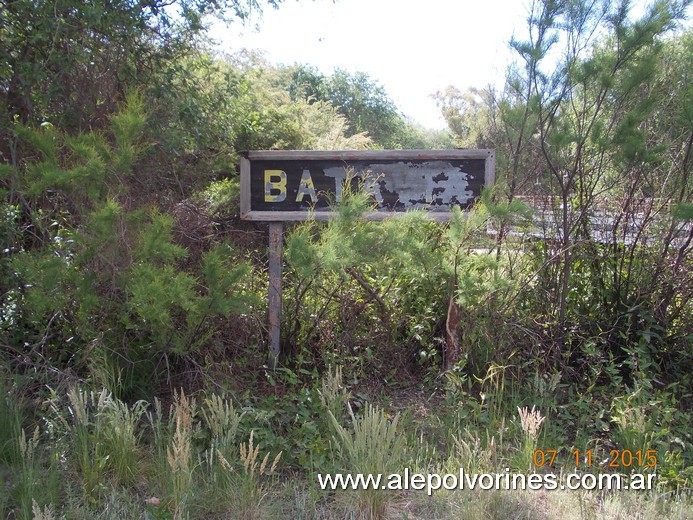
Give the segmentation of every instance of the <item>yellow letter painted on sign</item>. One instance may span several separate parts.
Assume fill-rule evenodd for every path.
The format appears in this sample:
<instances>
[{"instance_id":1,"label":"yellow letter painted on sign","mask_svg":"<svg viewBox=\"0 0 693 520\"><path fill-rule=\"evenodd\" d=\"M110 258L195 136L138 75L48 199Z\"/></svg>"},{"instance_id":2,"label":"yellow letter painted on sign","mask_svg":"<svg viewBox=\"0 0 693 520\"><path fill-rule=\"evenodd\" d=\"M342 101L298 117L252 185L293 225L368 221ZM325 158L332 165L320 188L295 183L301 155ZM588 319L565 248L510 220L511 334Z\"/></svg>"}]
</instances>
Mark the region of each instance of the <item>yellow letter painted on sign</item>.
<instances>
[{"instance_id":1,"label":"yellow letter painted on sign","mask_svg":"<svg viewBox=\"0 0 693 520\"><path fill-rule=\"evenodd\" d=\"M310 202L313 202L317 200L316 193L311 175L309 170L305 169L303 172L300 182L296 199L296 202L302 202L307 194L311 198Z\"/></svg>"},{"instance_id":2,"label":"yellow letter painted on sign","mask_svg":"<svg viewBox=\"0 0 693 520\"><path fill-rule=\"evenodd\" d=\"M265 194L264 198L265 202L273 202L277 203L286 200L286 191L287 177L285 172L281 170L264 170L265 190Z\"/></svg>"}]
</instances>

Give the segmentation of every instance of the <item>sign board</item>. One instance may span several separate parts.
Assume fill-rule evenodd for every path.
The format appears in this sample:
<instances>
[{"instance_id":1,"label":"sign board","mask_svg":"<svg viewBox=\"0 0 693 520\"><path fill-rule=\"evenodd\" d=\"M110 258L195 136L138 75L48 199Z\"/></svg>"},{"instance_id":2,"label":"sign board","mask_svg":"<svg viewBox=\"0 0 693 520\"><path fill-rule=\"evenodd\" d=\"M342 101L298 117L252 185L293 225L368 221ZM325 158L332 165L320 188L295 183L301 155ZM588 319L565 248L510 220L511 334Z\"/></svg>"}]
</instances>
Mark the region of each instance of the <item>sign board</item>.
<instances>
[{"instance_id":1,"label":"sign board","mask_svg":"<svg viewBox=\"0 0 693 520\"><path fill-rule=\"evenodd\" d=\"M401 212L414 209L426 210L434 220L447 220L452 207L457 206L464 210L470 208L480 196L483 187L492 185L495 177L495 158L493 150L458 149L454 150L380 150L358 151L249 151L241 159L241 215L242 219L275 222L304 220L308 218L325 219L330 218L332 206L341 200L345 186L364 186L372 197L376 210L365 215L368 220L380 220Z\"/></svg>"}]
</instances>

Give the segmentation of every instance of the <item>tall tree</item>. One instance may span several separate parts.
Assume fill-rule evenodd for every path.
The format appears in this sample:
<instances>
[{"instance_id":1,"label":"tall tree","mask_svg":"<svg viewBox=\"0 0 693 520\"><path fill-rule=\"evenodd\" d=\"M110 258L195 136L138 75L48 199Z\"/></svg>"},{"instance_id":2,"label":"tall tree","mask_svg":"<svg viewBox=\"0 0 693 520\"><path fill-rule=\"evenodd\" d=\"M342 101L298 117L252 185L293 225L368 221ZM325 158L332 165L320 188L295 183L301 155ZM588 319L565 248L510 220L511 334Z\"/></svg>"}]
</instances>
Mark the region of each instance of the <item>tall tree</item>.
<instances>
[{"instance_id":1,"label":"tall tree","mask_svg":"<svg viewBox=\"0 0 693 520\"><path fill-rule=\"evenodd\" d=\"M293 71L287 88L294 100L306 99L310 102L321 101L329 103L343 115L347 123L346 135L367 134L376 147L399 149L406 148L426 148L438 143L432 137L401 114L383 87L364 72L350 73L342 69L336 69L333 74L326 76L310 66L296 66Z\"/></svg>"}]
</instances>

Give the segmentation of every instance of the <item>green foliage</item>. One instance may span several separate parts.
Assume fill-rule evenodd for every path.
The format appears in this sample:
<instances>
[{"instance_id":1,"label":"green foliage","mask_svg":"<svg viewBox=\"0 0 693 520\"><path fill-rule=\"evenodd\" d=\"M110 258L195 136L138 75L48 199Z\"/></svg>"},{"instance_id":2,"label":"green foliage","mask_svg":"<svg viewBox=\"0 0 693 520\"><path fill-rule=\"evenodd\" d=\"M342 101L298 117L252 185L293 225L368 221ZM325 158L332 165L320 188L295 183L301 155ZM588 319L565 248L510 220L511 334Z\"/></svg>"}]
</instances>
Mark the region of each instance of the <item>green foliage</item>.
<instances>
[{"instance_id":1,"label":"green foliage","mask_svg":"<svg viewBox=\"0 0 693 520\"><path fill-rule=\"evenodd\" d=\"M486 148L492 146L488 127L492 114L491 107L492 103L491 94L487 91L483 91L473 88L463 93L454 86L449 86L443 91L436 92L433 96L439 109L445 120L450 131L454 136L456 146L467 148Z\"/></svg>"},{"instance_id":2,"label":"green foliage","mask_svg":"<svg viewBox=\"0 0 693 520\"><path fill-rule=\"evenodd\" d=\"M204 207L208 214L215 216L222 216L231 215L239 211L240 207L240 185L237 179L222 179L222 180L210 183L208 187L200 193L193 196L193 198L199 206Z\"/></svg>"},{"instance_id":3,"label":"green foliage","mask_svg":"<svg viewBox=\"0 0 693 520\"><path fill-rule=\"evenodd\" d=\"M337 69L327 81L327 87L329 94L329 99L341 112L350 123L349 131L352 135L361 132L367 132L377 143L381 143L384 148L399 148L395 142L398 126L403 126L403 122L396 109L395 105L387 96L384 90L363 73L350 74L343 70Z\"/></svg>"},{"instance_id":4,"label":"green foliage","mask_svg":"<svg viewBox=\"0 0 693 520\"><path fill-rule=\"evenodd\" d=\"M317 389L301 385L300 375L305 379L306 374L297 374L289 369L284 369L281 375L289 389L282 397L268 396L254 401L252 416L254 420L253 430L256 438L272 452L282 452L282 464L294 468L302 468L311 474L332 467L332 460L329 443L331 427L326 409L321 400L321 395Z\"/></svg>"},{"instance_id":5,"label":"green foliage","mask_svg":"<svg viewBox=\"0 0 693 520\"><path fill-rule=\"evenodd\" d=\"M14 188L35 197L39 196L50 190L59 190L87 206L105 198L109 192L119 192L120 175L130 173L133 163L147 148L141 141L146 115L143 109L144 100L138 93L129 95L116 114L112 116L111 130L114 144L110 145L105 137L96 131L71 136L60 131L52 124L43 124L38 129L15 123L12 127L17 138L26 146L33 157L26 166L26 175L13 177Z\"/></svg>"},{"instance_id":6,"label":"green foliage","mask_svg":"<svg viewBox=\"0 0 693 520\"><path fill-rule=\"evenodd\" d=\"M334 208L338 216L324 225L310 221L296 228L287 239L286 258L303 291L303 296L292 310L300 321L290 320L297 328L288 332L298 348L302 348L304 339L317 332L331 338L331 349L341 350L345 344L353 345L354 349L365 349L366 357L355 355L353 361L360 364L382 362L388 354L385 345L395 345L398 336L406 343L410 338L401 335L398 324L417 329L420 336L424 328L433 331L428 321L434 319L431 315L422 323L419 317L409 313L410 308L429 305L429 300L421 297L424 290L440 291L440 285L434 278L443 268L439 257L429 248L436 247L436 239L429 235L431 223L427 223L422 215L414 214L382 223L364 222L360 217L372 207L366 190L346 194L341 204ZM372 317L353 310L349 306L372 305L377 315L377 322ZM406 350L400 348L396 355L406 357L414 355L410 347ZM317 355L329 364L330 350L324 350ZM403 289L409 283L422 289L417 293ZM390 339L376 348L377 338L381 335ZM333 293L325 300L317 295ZM426 273L422 273L422 264L430 270Z\"/></svg>"},{"instance_id":7,"label":"green foliage","mask_svg":"<svg viewBox=\"0 0 693 520\"><path fill-rule=\"evenodd\" d=\"M681 202L675 206L672 212L673 217L677 219L684 220L688 221L693 220L693 204L684 202Z\"/></svg>"},{"instance_id":8,"label":"green foliage","mask_svg":"<svg viewBox=\"0 0 693 520\"><path fill-rule=\"evenodd\" d=\"M309 134L306 143L308 149L323 150L350 150L367 149L373 146L373 140L366 131L350 134L346 117L336 108L331 104L325 101L318 101L314 102L302 101L297 103L301 109L303 120L302 124Z\"/></svg>"},{"instance_id":9,"label":"green foliage","mask_svg":"<svg viewBox=\"0 0 693 520\"><path fill-rule=\"evenodd\" d=\"M619 450L629 450L634 454L639 451L644 454L651 450L655 450L658 464L656 468L642 467L637 471L656 471L661 484L673 489L684 484L691 477L691 467L690 434L680 427L689 420L688 414L677 408L678 398L671 392L671 388L659 391L653 391L640 387L612 400L610 410L611 421L613 425L611 439L615 448Z\"/></svg>"},{"instance_id":10,"label":"green foliage","mask_svg":"<svg viewBox=\"0 0 693 520\"><path fill-rule=\"evenodd\" d=\"M167 345L171 340L171 336L176 330L173 320L176 314L191 310L192 304L194 279L185 273L180 273L171 266L157 267L150 265L143 265L135 268L132 272L129 286L130 296L128 306L144 323L148 323L152 330L154 338L163 346Z\"/></svg>"},{"instance_id":11,"label":"green foliage","mask_svg":"<svg viewBox=\"0 0 693 520\"><path fill-rule=\"evenodd\" d=\"M305 336L298 336L299 330L318 331L326 336L339 339L328 346L336 351L343 350L344 341L354 341L354 350L365 348L366 357L356 357L355 362L387 367L387 357L394 355L408 364L415 360L435 372L441 360L441 348L445 332L441 330L449 300L453 297L460 309L462 321L457 326L473 371L484 374L493 352L509 343L502 330L488 325L501 318L500 310L516 286L507 276L507 258L480 251L488 247L483 238L491 218L510 222L525 206L521 203L493 203L486 194L483 203L466 214L455 209L447 226L430 222L422 212L411 212L378 223L363 221L362 217L371 207L367 181L360 180L357 191L346 190L343 200L334 209L336 216L324 225L311 221L297 227L287 239L286 258L304 291L295 311L300 322L294 340L300 346ZM347 303L356 309L371 305L379 319L346 308ZM334 299L313 300L313 290L318 294L330 293L327 287L336 287ZM315 321L315 316L329 317L336 324L329 327ZM329 364L324 348L319 356ZM369 331L373 341L361 340ZM390 340L378 343L381 334ZM342 316L351 314L349 322ZM384 347L392 345L392 351Z\"/></svg>"},{"instance_id":12,"label":"green foliage","mask_svg":"<svg viewBox=\"0 0 693 520\"><path fill-rule=\"evenodd\" d=\"M251 271L247 265L234 265L234 252L220 243L201 253L199 265L190 272L180 269L189 252L174 241L172 216L154 209L147 212L131 207L128 198L131 194L123 180L133 174L134 163L147 149L141 137L146 120L142 96L131 95L121 111L112 117L112 141L93 131L73 137L59 133L50 127L34 130L26 126L16 126L17 134L37 155L35 160L25 162L28 175L17 177L15 188L34 195L33 203L39 205L47 193L59 193L52 207L38 207L29 214L42 239L29 249L13 244L15 251L8 264L18 290L8 294L8 305L13 305L12 318L15 324L33 328L38 347L45 350L51 344L70 344L51 355L51 361L60 365L69 357L92 370L94 376L114 390L132 392L139 376L132 378L143 362L156 356L194 352L215 333L211 320L245 310L255 299L242 287ZM63 210L66 204L76 204L80 209L70 212ZM137 350L146 345L155 345L155 350ZM99 349L90 355L87 345Z\"/></svg>"},{"instance_id":13,"label":"green foliage","mask_svg":"<svg viewBox=\"0 0 693 520\"><path fill-rule=\"evenodd\" d=\"M170 347L178 354L193 351L207 338L199 335L204 332L205 321L215 316L224 316L244 310L253 299L238 293L237 287L249 272L249 268L243 265L235 267L228 266L229 249L223 246L218 246L203 255L200 268L204 283L203 294L198 293L199 282L189 274L180 271L166 262L172 260L183 251L163 238L160 249L157 244L167 232L156 228L152 234L145 237L150 240L149 246L143 248L144 255L156 253L144 262L136 264L130 272L126 286L129 293L128 307L152 335L152 339L162 348ZM185 316L184 321L179 320L180 316ZM164 263L157 266L157 260ZM130 327L139 326L134 323Z\"/></svg>"}]
</instances>

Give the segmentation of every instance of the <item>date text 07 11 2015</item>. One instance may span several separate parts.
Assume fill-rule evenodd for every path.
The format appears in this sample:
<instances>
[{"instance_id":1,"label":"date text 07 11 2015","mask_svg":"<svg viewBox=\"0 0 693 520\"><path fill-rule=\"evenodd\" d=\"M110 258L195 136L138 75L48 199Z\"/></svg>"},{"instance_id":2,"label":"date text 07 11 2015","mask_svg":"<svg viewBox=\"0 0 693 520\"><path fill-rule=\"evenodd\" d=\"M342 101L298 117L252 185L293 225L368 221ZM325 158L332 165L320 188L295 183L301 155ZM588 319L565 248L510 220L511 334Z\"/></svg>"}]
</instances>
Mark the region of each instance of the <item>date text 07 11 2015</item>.
<instances>
[{"instance_id":1,"label":"date text 07 11 2015","mask_svg":"<svg viewBox=\"0 0 693 520\"><path fill-rule=\"evenodd\" d=\"M559 450L553 449L538 449L533 452L532 464L537 467L549 467L551 468L559 466L592 467L594 462L594 451L589 449L587 450L572 450L569 457L561 464L561 459L559 455ZM599 465L614 468L631 468L646 467L653 468L657 466L657 451L653 449L632 451L628 449L620 450L614 449L609 451L608 458Z\"/></svg>"}]
</instances>

